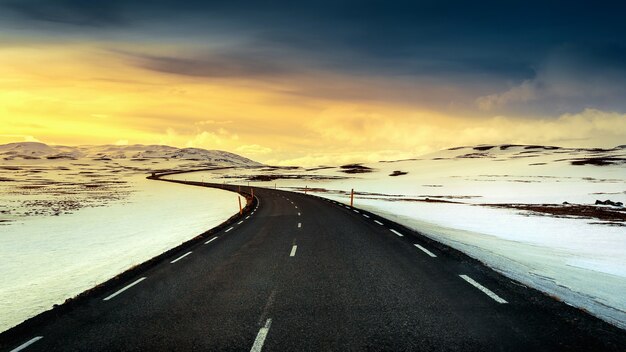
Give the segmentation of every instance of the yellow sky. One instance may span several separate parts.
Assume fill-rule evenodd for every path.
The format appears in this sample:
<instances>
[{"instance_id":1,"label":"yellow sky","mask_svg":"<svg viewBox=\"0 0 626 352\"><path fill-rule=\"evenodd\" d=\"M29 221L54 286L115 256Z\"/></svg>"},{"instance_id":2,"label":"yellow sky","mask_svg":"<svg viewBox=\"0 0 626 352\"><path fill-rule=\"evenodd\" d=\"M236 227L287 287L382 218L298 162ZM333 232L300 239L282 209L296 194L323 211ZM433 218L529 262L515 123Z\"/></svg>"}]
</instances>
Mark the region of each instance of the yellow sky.
<instances>
[{"instance_id":1,"label":"yellow sky","mask_svg":"<svg viewBox=\"0 0 626 352\"><path fill-rule=\"evenodd\" d=\"M438 111L392 100L365 100L357 98L304 94L309 88L324 92L324 87L339 87L345 90L355 89L386 90L391 82L359 79L321 72L272 81L241 78L212 79L177 75L153 71L129 64L118 56L85 46L39 46L33 47L5 47L0 50L0 143L28 140L37 140L50 144L164 144L181 147L189 146L231 151L265 163L313 165L410 157L447 147L486 143L535 143L588 146L617 144L626 133L625 115L594 110L552 118L514 118L499 116L476 117L457 109ZM445 89L436 92L445 95Z\"/></svg>"}]
</instances>

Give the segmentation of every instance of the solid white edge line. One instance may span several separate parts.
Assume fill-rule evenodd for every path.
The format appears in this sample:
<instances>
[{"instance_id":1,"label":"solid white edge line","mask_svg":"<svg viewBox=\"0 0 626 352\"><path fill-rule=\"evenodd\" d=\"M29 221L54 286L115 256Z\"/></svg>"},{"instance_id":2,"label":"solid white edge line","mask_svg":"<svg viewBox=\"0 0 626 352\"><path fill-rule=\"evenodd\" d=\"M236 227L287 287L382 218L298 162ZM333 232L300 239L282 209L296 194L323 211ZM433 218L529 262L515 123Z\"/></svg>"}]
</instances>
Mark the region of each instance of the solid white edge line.
<instances>
[{"instance_id":1,"label":"solid white edge line","mask_svg":"<svg viewBox=\"0 0 626 352\"><path fill-rule=\"evenodd\" d=\"M374 222L380 225L383 225L383 223L377 220L374 220Z\"/></svg>"},{"instance_id":2,"label":"solid white edge line","mask_svg":"<svg viewBox=\"0 0 626 352\"><path fill-rule=\"evenodd\" d=\"M169 263L173 264L177 262L187 256L191 254L193 252L191 251L188 252L174 260Z\"/></svg>"},{"instance_id":3,"label":"solid white edge line","mask_svg":"<svg viewBox=\"0 0 626 352\"><path fill-rule=\"evenodd\" d=\"M294 257L296 253L297 247L297 245L293 245L293 246L290 253L290 257Z\"/></svg>"},{"instance_id":4,"label":"solid white edge line","mask_svg":"<svg viewBox=\"0 0 626 352\"><path fill-rule=\"evenodd\" d=\"M415 248L416 247L431 257L437 257L436 255L427 249L422 246L418 244L414 244Z\"/></svg>"},{"instance_id":5,"label":"solid white edge line","mask_svg":"<svg viewBox=\"0 0 626 352\"><path fill-rule=\"evenodd\" d=\"M42 339L44 337L42 336L37 336L33 338L19 346L11 350L10 352L17 352L21 351L34 343Z\"/></svg>"},{"instance_id":6,"label":"solid white edge line","mask_svg":"<svg viewBox=\"0 0 626 352\"><path fill-rule=\"evenodd\" d=\"M107 301L111 299L125 291L136 285L142 281L146 279L146 277L141 277L132 283L119 290L103 299L103 301Z\"/></svg>"},{"instance_id":7,"label":"solid white edge line","mask_svg":"<svg viewBox=\"0 0 626 352\"><path fill-rule=\"evenodd\" d=\"M508 303L507 301L503 299L493 292L480 284L468 276L466 275L459 275L460 277L484 293L497 302L503 304Z\"/></svg>"},{"instance_id":8,"label":"solid white edge line","mask_svg":"<svg viewBox=\"0 0 626 352\"><path fill-rule=\"evenodd\" d=\"M364 217L369 218L370 218L370 216L366 214L362 214Z\"/></svg>"},{"instance_id":9,"label":"solid white edge line","mask_svg":"<svg viewBox=\"0 0 626 352\"><path fill-rule=\"evenodd\" d=\"M262 349L265 340L267 336L272 322L271 318L269 318L263 327L261 327L256 337L250 352L260 352Z\"/></svg>"},{"instance_id":10,"label":"solid white edge line","mask_svg":"<svg viewBox=\"0 0 626 352\"><path fill-rule=\"evenodd\" d=\"M404 235L397 231L393 229L391 229L389 230L398 236L401 237L405 236Z\"/></svg>"},{"instance_id":11,"label":"solid white edge line","mask_svg":"<svg viewBox=\"0 0 626 352\"><path fill-rule=\"evenodd\" d=\"M217 236L215 237L214 237L205 242L204 244L208 244L213 241L217 239L219 237Z\"/></svg>"},{"instance_id":12,"label":"solid white edge line","mask_svg":"<svg viewBox=\"0 0 626 352\"><path fill-rule=\"evenodd\" d=\"M228 232L232 230L234 228L232 227L231 227L224 232Z\"/></svg>"}]
</instances>

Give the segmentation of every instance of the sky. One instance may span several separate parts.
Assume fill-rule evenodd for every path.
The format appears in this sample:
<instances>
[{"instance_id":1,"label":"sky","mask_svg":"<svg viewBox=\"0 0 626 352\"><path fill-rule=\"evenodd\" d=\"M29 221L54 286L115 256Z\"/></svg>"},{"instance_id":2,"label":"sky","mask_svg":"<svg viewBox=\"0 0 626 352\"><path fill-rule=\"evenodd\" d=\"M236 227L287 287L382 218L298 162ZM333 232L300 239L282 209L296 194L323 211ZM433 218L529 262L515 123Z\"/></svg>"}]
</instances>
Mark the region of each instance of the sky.
<instances>
[{"instance_id":1,"label":"sky","mask_svg":"<svg viewBox=\"0 0 626 352\"><path fill-rule=\"evenodd\" d=\"M226 150L269 164L319 165L406 158L454 146L503 143L542 144L581 147L612 147L626 143L626 3L613 1L374 1L276 1L0 0L0 142L39 141L51 144L156 144Z\"/></svg>"}]
</instances>

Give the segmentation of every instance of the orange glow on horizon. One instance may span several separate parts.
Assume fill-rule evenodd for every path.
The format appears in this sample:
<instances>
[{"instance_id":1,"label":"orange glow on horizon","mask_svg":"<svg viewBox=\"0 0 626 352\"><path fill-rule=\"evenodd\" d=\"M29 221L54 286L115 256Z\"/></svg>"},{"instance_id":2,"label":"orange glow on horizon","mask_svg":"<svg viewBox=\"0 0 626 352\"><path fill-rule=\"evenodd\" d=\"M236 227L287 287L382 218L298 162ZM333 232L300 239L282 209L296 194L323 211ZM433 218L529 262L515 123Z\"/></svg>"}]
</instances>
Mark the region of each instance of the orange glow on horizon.
<instances>
[{"instance_id":1,"label":"orange glow on horizon","mask_svg":"<svg viewBox=\"0 0 626 352\"><path fill-rule=\"evenodd\" d=\"M66 45L33 48L7 47L0 49L0 143L28 140L38 140L50 144L162 144L228 150L265 163L313 165L410 157L450 146L486 143L553 143L573 137L592 138L592 143L607 143L626 134L623 115L589 111L556 119L519 119L503 117L493 117L479 120L460 111L434 111L391 101L361 101L354 99L313 96L293 93L312 86L319 90L328 85L343 84L350 90L349 78L326 73L268 81L240 78L209 79L156 72L130 65L117 55L87 47ZM381 82L385 88L388 82Z\"/></svg>"}]
</instances>

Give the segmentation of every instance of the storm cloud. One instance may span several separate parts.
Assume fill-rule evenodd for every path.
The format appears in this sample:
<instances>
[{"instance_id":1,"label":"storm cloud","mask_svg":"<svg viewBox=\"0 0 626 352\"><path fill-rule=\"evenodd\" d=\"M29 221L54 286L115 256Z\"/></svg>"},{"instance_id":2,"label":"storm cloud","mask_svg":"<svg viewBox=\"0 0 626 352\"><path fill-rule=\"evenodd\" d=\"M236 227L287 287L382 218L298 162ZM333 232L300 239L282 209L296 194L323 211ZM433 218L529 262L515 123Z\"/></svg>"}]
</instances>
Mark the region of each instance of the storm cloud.
<instances>
[{"instance_id":1,"label":"storm cloud","mask_svg":"<svg viewBox=\"0 0 626 352\"><path fill-rule=\"evenodd\" d=\"M399 87L414 86L421 92L429 86L449 85L453 90L466 92L437 104L466 103L468 108L484 112L538 113L547 114L574 112L586 107L625 111L626 61L626 22L622 18L626 10L626 3L610 2L589 4L584 2L542 1L314 1L309 2L275 1L267 2L231 1L113 0L105 1L68 0L0 0L5 30L19 29L51 36L57 41L64 36L94 37L107 43L144 40L153 44L180 45L176 52L156 53L140 46L125 56L130 63L146 69L178 75L209 78L246 77L254 79L282 79L290 74L323 72L336 73L344 77L369 77L401 82ZM309 87L295 87L292 91L308 93Z\"/></svg>"}]
</instances>

